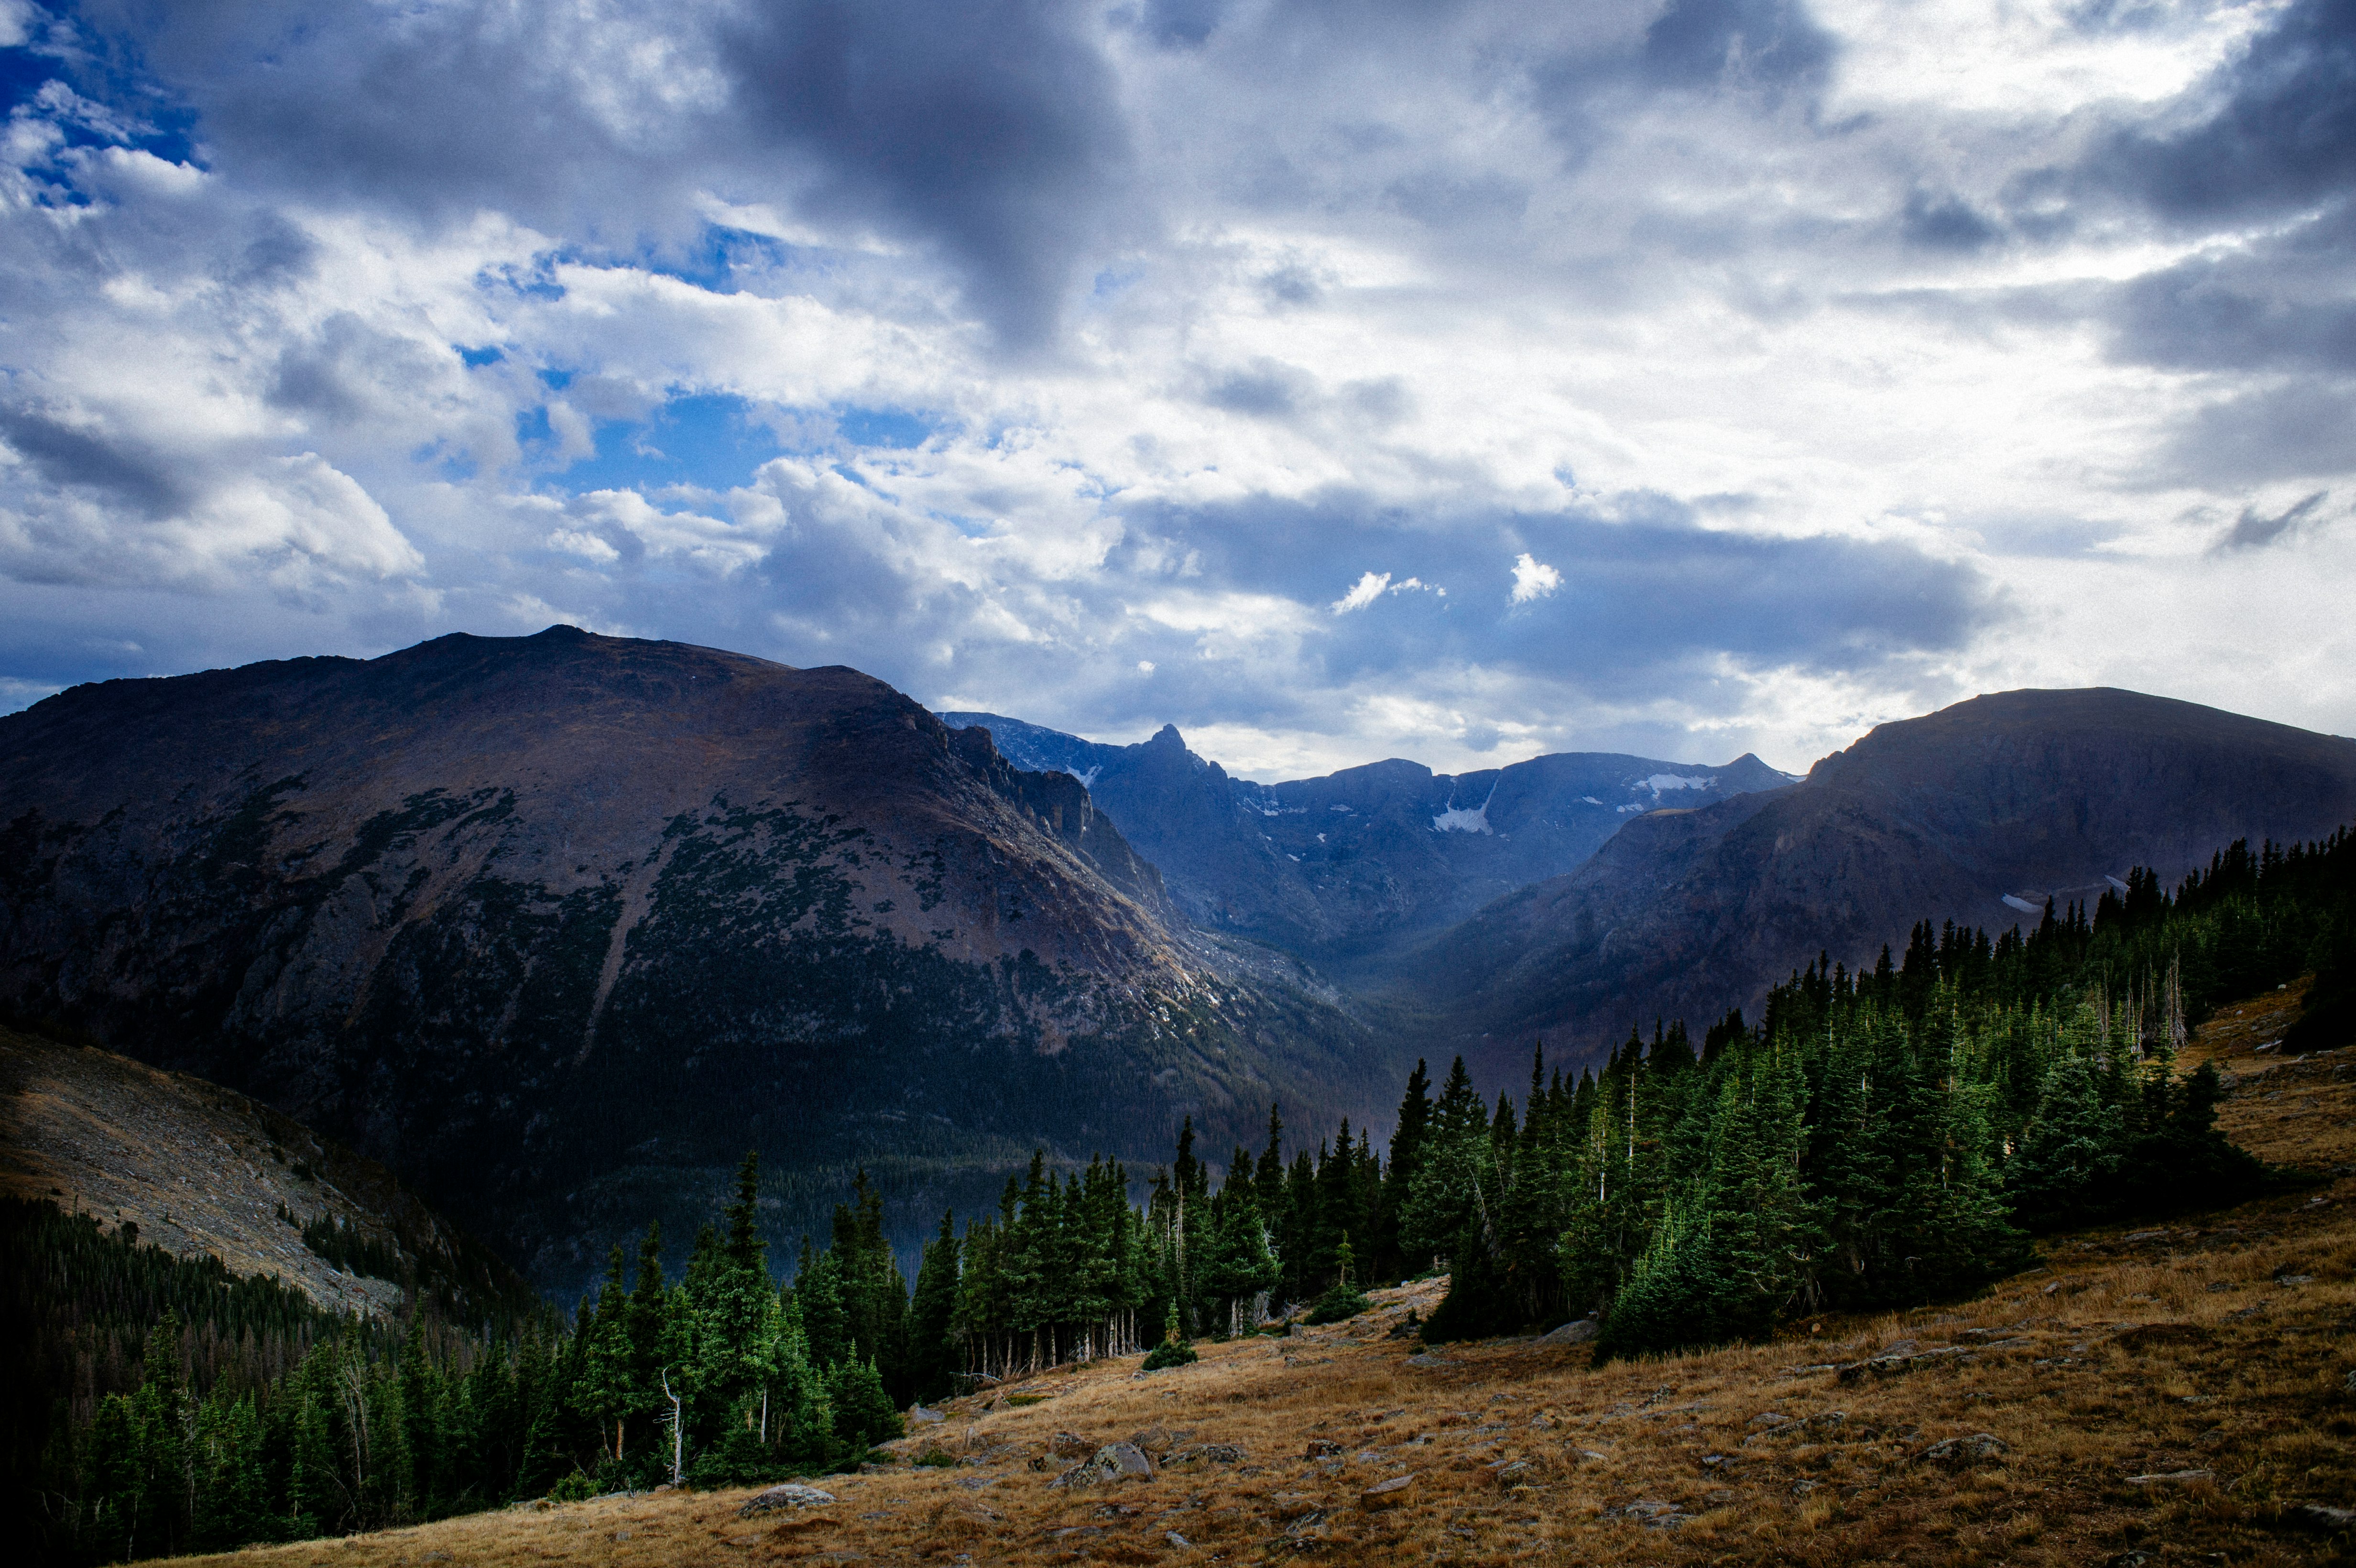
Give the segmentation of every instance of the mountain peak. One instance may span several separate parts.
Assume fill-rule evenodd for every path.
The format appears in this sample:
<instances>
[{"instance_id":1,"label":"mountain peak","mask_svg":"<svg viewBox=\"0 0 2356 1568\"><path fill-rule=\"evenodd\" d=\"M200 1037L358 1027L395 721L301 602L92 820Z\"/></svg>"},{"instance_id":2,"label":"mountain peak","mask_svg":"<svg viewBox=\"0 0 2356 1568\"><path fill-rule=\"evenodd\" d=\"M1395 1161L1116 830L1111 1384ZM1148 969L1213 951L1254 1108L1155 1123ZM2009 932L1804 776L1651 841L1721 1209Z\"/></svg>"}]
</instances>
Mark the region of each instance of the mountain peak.
<instances>
[{"instance_id":1,"label":"mountain peak","mask_svg":"<svg viewBox=\"0 0 2356 1568\"><path fill-rule=\"evenodd\" d=\"M790 1171L866 1157L884 1136L913 1160L1122 1136L1122 1158L1158 1147L1165 1121L1257 1101L1265 1077L1304 1104L1316 1099L1308 1033L1235 1034L1258 992L1222 976L1215 1012L1170 1024L1207 983L1160 881L1074 778L1011 766L987 727L953 732L884 683L841 667L804 670L712 649L554 628L527 637L441 639L369 661L317 660L81 688L0 722L0 862L19 870L18 839L38 835L44 875L10 881L0 938L0 1008L62 1020L259 1096L399 1167L530 1265L541 1285L573 1289L603 1244L575 1256L544 1239L576 1234L573 1196L625 1168L644 1177L651 1208L680 1204L749 1142ZM47 955L104 946L106 984L93 988ZM83 933L134 907L151 917L112 945ZM760 1102L752 1125L712 1109L741 1096ZM286 912L260 947L250 911ZM1355 1042L1349 1021L1323 1012L1314 1027ZM889 1104L894 1119L877 1135L867 1107ZM79 870L102 841L108 872Z\"/></svg>"},{"instance_id":2,"label":"mountain peak","mask_svg":"<svg viewBox=\"0 0 2356 1568\"><path fill-rule=\"evenodd\" d=\"M1161 747L1183 752L1186 749L1184 741L1174 723L1166 723L1145 743L1151 746Z\"/></svg>"}]
</instances>

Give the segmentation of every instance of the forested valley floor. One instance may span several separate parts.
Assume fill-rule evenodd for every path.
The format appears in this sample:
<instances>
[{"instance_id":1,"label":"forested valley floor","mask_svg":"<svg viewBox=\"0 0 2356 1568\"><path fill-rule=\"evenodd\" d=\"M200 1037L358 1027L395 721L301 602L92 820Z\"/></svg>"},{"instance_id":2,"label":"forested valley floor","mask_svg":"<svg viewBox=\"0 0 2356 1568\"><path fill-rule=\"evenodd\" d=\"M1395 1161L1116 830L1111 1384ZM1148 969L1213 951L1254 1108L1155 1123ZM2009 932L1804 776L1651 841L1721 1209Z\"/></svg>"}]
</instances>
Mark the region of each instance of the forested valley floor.
<instances>
[{"instance_id":1,"label":"forested valley floor","mask_svg":"<svg viewBox=\"0 0 2356 1568\"><path fill-rule=\"evenodd\" d=\"M997 1530L1033 1479L1063 1481L1041 1504L1069 1512L1097 1467L1141 1477L1155 1461L1232 1494L1196 1524L1130 1540L1140 1502L1055 1524L1064 1552L1194 1552L1261 1498L1282 1527L1259 1539L1277 1551L1355 1541L1392 1552L1478 1490L1518 1519L1435 1524L1418 1552L1543 1545L1546 1529L1634 1528L1644 1541L1855 1540L2021 1557L2040 1534L1990 1535L1971 1499L2039 1512L2005 1483L2024 1467L2078 1499L2064 1533L2121 1502L2087 1473L2035 1472L2046 1438L1995 1422L1999 1405L2187 1460L2117 1477L2134 1499L2326 1524L2353 1410L2338 1324L2288 1356L2280 1326L2350 1285L2329 1173L2348 1151L2281 1136L2320 1117L2345 1135L2337 1052L2356 1036L2356 834L2317 844L2231 848L2171 891L2139 870L2092 908L2048 909L2031 931L1916 927L1905 951L1856 973L1824 960L1773 988L1761 1019L1659 1025L1572 1079L1536 1057L1526 1093L1483 1098L1457 1062L1439 1085L1419 1066L1383 1155L1361 1131L1295 1148L1273 1110L1265 1147L1210 1164L1182 1131L1173 1161L1137 1183L1117 1164L1033 1165L991 1213L942 1226L912 1285L901 1275L865 1180L776 1285L754 1160L675 1279L655 1232L572 1313L423 1311L357 1322L35 1204L6 1211L15 1268L1 1302L36 1373L8 1398L9 1474L48 1558L83 1563L410 1527L460 1514L496 1532L509 1502L562 1508L666 1485L676 1495L833 1474L861 1491L908 1460L1003 1518L932 1520L925 1541L980 1530L997 1555L1051 1548ZM2286 1419L2235 1472L2175 1452L2232 1438L2180 1421L2244 1395ZM729 1542L783 1552L846 1510L830 1502ZM2278 1124L2259 1108L2307 1083L2335 1108ZM332 1227L302 1241L348 1271L377 1267ZM1038 1434L1026 1400L1095 1415ZM1933 1495L1948 1512L1877 1535ZM957 1395L948 1422L904 1408ZM2230 1033L2252 1017L2279 1030L2264 1041Z\"/></svg>"},{"instance_id":2,"label":"forested valley floor","mask_svg":"<svg viewBox=\"0 0 2356 1568\"><path fill-rule=\"evenodd\" d=\"M2221 1126L2265 1160L2348 1176L2158 1226L2109 1225L2051 1235L2029 1265L1959 1304L1797 1319L1762 1344L1590 1365L1586 1349L1507 1337L1427 1351L1389 1335L1411 1310L1429 1315L1446 1281L1374 1292L1369 1315L1330 1327L1200 1345L1197 1363L1145 1375L1133 1357L1056 1370L948 1403L943 1419L888 1445L891 1464L819 1481L834 1502L745 1516L754 1489L726 1488L514 1509L351 1539L276 1547L210 1561L284 1568L394 1568L566 1563L652 1568L687 1563L1666 1563L2260 1564L2346 1561L2356 1472L2356 1049L2265 1052L2297 1014L2298 987L2219 1012L2183 1053L2227 1071ZM1151 1477L1056 1488L1058 1474L1103 1445L1134 1440L1156 1465Z\"/></svg>"}]
</instances>

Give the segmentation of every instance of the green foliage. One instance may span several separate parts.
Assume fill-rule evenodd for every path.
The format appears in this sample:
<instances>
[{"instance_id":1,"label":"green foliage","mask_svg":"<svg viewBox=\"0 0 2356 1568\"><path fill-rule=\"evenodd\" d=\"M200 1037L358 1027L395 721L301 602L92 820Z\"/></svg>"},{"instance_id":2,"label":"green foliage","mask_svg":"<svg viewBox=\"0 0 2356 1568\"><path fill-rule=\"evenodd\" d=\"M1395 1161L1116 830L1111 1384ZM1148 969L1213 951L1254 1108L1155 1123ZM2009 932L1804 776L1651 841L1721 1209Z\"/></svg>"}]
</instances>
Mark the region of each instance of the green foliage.
<instances>
[{"instance_id":1,"label":"green foliage","mask_svg":"<svg viewBox=\"0 0 2356 1568\"><path fill-rule=\"evenodd\" d=\"M792 1302L770 1286L756 1221L757 1165L748 1157L722 1227L704 1230L681 1283L665 1280L658 1232L641 1244L635 1285L625 1288L626 1254L615 1248L603 1285L567 1325L544 1310L477 1333L418 1315L404 1326L333 1317L271 1282L231 1279L216 1261L184 1262L44 1205L0 1204L14 1268L0 1291L18 1342L49 1353L27 1364L99 1389L84 1418L35 1387L11 1398L11 1482L27 1519L44 1521L31 1545L37 1561L82 1564L409 1523L538 1496L574 1497L669 1477L675 1456L696 1479L744 1484L828 1469L899 1429L873 1360L814 1367ZM129 1372L110 1373L129 1343Z\"/></svg>"},{"instance_id":2,"label":"green foliage","mask_svg":"<svg viewBox=\"0 0 2356 1568\"><path fill-rule=\"evenodd\" d=\"M324 1213L299 1228L305 1247L337 1268L352 1275L402 1282L409 1272L398 1248L339 1217Z\"/></svg>"},{"instance_id":3,"label":"green foliage","mask_svg":"<svg viewBox=\"0 0 2356 1568\"><path fill-rule=\"evenodd\" d=\"M1173 1367L1194 1364L1198 1360L1198 1354L1190 1344L1176 1342L1165 1342L1156 1346L1145 1358L1142 1370L1149 1372L1165 1370Z\"/></svg>"},{"instance_id":4,"label":"green foliage","mask_svg":"<svg viewBox=\"0 0 2356 1568\"><path fill-rule=\"evenodd\" d=\"M1345 1320L1370 1309L1371 1303L1355 1288L1353 1278L1355 1260L1345 1232L1336 1250L1336 1281L1312 1305L1305 1321L1312 1325L1322 1325Z\"/></svg>"},{"instance_id":5,"label":"green foliage","mask_svg":"<svg viewBox=\"0 0 2356 1568\"><path fill-rule=\"evenodd\" d=\"M861 1455L874 1445L898 1438L904 1432L902 1418L884 1391L881 1377L873 1363L851 1360L830 1371L827 1385L833 1413L835 1434L851 1452Z\"/></svg>"},{"instance_id":6,"label":"green foliage","mask_svg":"<svg viewBox=\"0 0 2356 1568\"><path fill-rule=\"evenodd\" d=\"M1365 1296L1353 1289L1337 1285L1321 1296L1311 1307L1304 1319L1309 1325L1319 1326L1346 1320L1370 1309L1372 1304Z\"/></svg>"},{"instance_id":7,"label":"green foliage","mask_svg":"<svg viewBox=\"0 0 2356 1568\"><path fill-rule=\"evenodd\" d=\"M551 1502L568 1503L583 1501L599 1494L595 1481L585 1472L576 1467L553 1486L546 1495Z\"/></svg>"},{"instance_id":8,"label":"green foliage","mask_svg":"<svg viewBox=\"0 0 2356 1568\"><path fill-rule=\"evenodd\" d=\"M1869 973L1820 960L1773 990L1757 1028L1735 1011L1708 1029L1698 1054L1680 1023L1632 1034L1600 1070L1569 1083L1535 1065L1528 1098L1484 1115L1459 1063L1432 1110L1398 1218L1404 1249L1441 1253L1452 1265L1451 1293L1424 1329L1432 1343L1600 1312L1599 1356L1627 1355L1760 1337L1794 1311L1884 1309L1966 1293L2023 1264L2029 1233L2241 1199L2263 1188L2267 1172L2216 1132L2217 1074L2174 1071L2185 1030L2215 1005L2334 961L2343 932L2356 931L2356 837L2344 830L2325 843L2286 849L2233 845L2169 893L2141 869L2093 909L2048 910L2035 930L1988 933L1918 924L1901 963L1886 950ZM2320 978L2310 1019L2339 1006Z\"/></svg>"}]
</instances>

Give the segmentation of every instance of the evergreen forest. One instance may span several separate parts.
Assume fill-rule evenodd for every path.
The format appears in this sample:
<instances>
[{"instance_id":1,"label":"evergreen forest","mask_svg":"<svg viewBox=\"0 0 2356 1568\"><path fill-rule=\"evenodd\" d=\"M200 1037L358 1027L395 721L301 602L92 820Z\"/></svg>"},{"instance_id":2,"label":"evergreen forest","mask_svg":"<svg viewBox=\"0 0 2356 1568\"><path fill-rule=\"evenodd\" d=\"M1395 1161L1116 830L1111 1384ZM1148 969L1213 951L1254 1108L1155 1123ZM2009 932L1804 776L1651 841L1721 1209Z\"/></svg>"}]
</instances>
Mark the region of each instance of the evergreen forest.
<instances>
[{"instance_id":1,"label":"evergreen forest","mask_svg":"<svg viewBox=\"0 0 2356 1568\"><path fill-rule=\"evenodd\" d=\"M1298 1307L1325 1320L1352 1314L1368 1284L1446 1272L1451 1288L1421 1332L1432 1343L1596 1320L1596 1354L1624 1358L1764 1335L1800 1317L1952 1299L2024 1265L2042 1232L2233 1201L2279 1179L2215 1130L2219 1074L2175 1069L2188 1030L2217 1006L2316 973L2303 1030L2346 1030L2356 993L2356 834L2310 845L2229 848L2170 890L2142 869L2091 906L2049 907L2032 930L1916 926L1905 949L1856 972L1822 958L1772 988L1756 1021L1734 1011L1700 1031L1662 1022L1572 1078L1536 1056L1525 1093L1483 1097L1459 1060L1437 1086L1419 1062L1382 1149L1362 1127L1290 1150L1275 1108L1261 1148L1206 1162L1187 1122L1170 1162L1141 1179L1102 1157L1076 1169L1038 1154L989 1214L941 1221L910 1285L884 1235L883 1197L861 1176L826 1237L776 1271L758 1223L759 1170L748 1156L729 1201L671 1279L659 1232L611 1255L604 1283L568 1315L544 1307L460 1324L424 1307L401 1322L335 1318L288 1288L170 1254L48 1204L0 1204L8 1257L0 1322L19 1351L5 1403L9 1487L46 1562L88 1563L343 1532L553 1495L567 1498L669 1483L743 1484L853 1466L900 1431L909 1404L1072 1360L1156 1351L1151 1368L1189 1337L1246 1334Z\"/></svg>"}]
</instances>

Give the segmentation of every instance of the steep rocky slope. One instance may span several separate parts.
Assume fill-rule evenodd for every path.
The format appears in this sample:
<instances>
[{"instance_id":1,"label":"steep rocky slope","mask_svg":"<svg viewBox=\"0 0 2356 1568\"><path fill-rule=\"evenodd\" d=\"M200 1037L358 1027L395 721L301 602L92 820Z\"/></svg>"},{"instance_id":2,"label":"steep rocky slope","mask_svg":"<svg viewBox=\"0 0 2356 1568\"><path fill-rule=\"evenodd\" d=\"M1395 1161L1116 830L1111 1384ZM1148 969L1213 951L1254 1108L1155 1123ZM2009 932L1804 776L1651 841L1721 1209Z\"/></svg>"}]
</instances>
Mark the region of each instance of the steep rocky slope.
<instances>
[{"instance_id":1,"label":"steep rocky slope","mask_svg":"<svg viewBox=\"0 0 2356 1568\"><path fill-rule=\"evenodd\" d=\"M0 1194L59 1205L182 1256L209 1253L236 1275L276 1277L329 1310L390 1314L421 1296L447 1320L480 1319L526 1306L530 1293L520 1277L398 1183L385 1169L246 1096L184 1074L163 1072L105 1051L0 1028Z\"/></svg>"},{"instance_id":2,"label":"steep rocky slope","mask_svg":"<svg viewBox=\"0 0 2356 1568\"><path fill-rule=\"evenodd\" d=\"M578 1283L611 1230L703 1211L724 1167L754 1145L780 1170L780 1201L837 1193L849 1164L872 1161L896 1199L974 1198L1037 1142L1068 1152L1158 1153L1183 1113L1222 1133L1256 1127L1270 1097L1317 1104L1363 1037L1329 1008L1228 977L1171 936L1167 894L1073 778L1012 768L980 731L953 731L885 685L847 668L801 670L704 648L594 636L561 626L530 638L446 637L371 661L318 658L75 688L0 721L0 1008L69 1022L126 1051L250 1092L384 1160L554 1283Z\"/></svg>"},{"instance_id":3,"label":"steep rocky slope","mask_svg":"<svg viewBox=\"0 0 2356 1568\"><path fill-rule=\"evenodd\" d=\"M2090 901L2138 864L2173 880L2236 837L2286 841L2319 837L2356 817L2356 743L2179 701L2111 689L2004 692L1877 729L1789 789L1637 817L1577 871L1520 890L1429 944L1402 968L1403 990L1446 1020L1446 1038L1526 1061L1531 1035L1543 1035L1552 1054L1591 1054L1661 1013L1699 1020L1756 1002L1769 984L1826 950L1846 965L1870 964L1884 942L1902 945L1912 923L1924 917L1998 930L2036 918L2046 899Z\"/></svg>"},{"instance_id":4,"label":"steep rocky slope","mask_svg":"<svg viewBox=\"0 0 2356 1568\"><path fill-rule=\"evenodd\" d=\"M1078 778L1140 852L1162 869L1176 902L1197 925L1268 943L1344 972L1372 965L1400 941L1453 923L1515 888L1575 869L1634 816L1665 808L1700 805L1794 782L1750 755L1715 766L1607 753L1552 754L1501 768L1450 776L1398 758L1276 785L1237 780L1189 750L1174 726L1135 746L1108 746L991 713L943 714L948 723L987 728L1001 750L1027 768L1065 770Z\"/></svg>"}]
</instances>

